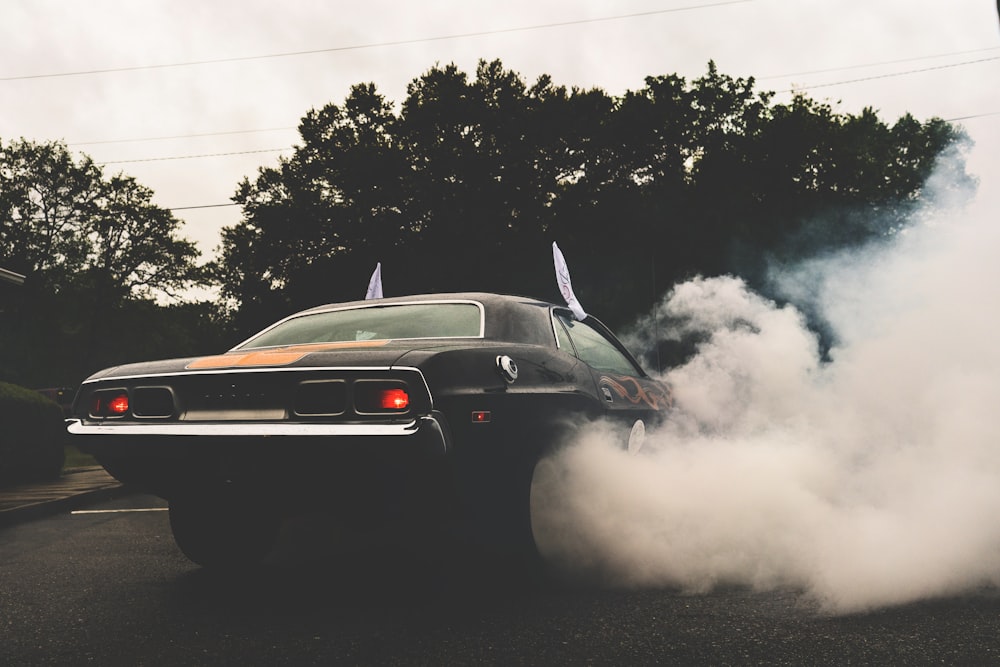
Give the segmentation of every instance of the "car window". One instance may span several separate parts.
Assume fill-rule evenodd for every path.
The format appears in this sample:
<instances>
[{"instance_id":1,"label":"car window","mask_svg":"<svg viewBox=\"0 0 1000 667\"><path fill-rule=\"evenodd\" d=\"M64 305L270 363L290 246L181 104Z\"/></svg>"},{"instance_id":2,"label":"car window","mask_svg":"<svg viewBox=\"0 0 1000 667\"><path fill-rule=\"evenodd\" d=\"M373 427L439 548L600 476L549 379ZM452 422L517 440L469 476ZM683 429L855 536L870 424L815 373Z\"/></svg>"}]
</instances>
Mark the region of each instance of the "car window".
<instances>
[{"instance_id":1,"label":"car window","mask_svg":"<svg viewBox=\"0 0 1000 667\"><path fill-rule=\"evenodd\" d=\"M381 306L369 306L312 313L293 317L277 324L239 346L240 349L316 343L398 339L481 337L483 333L482 311L478 303L452 302L445 303L401 304Z\"/></svg>"},{"instance_id":2,"label":"car window","mask_svg":"<svg viewBox=\"0 0 1000 667\"><path fill-rule=\"evenodd\" d=\"M572 354L574 348L578 357L594 369L600 371L630 375L638 375L640 372L629 358L624 354L600 332L585 322L580 322L565 314L556 312L556 316L565 327L574 347L564 349Z\"/></svg>"}]
</instances>

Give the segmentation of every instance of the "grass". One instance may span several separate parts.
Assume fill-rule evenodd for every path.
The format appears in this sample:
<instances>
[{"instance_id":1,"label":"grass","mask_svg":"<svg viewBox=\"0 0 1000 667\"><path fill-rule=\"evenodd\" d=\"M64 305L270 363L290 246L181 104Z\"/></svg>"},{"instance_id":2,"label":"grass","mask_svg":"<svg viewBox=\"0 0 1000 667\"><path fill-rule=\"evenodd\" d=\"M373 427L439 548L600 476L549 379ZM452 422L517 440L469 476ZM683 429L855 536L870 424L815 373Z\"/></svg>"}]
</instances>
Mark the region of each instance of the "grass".
<instances>
[{"instance_id":1,"label":"grass","mask_svg":"<svg viewBox=\"0 0 1000 667\"><path fill-rule=\"evenodd\" d=\"M63 471L69 468L73 468L100 465L91 455L83 453L77 447L70 445L65 445L65 461L63 467Z\"/></svg>"}]
</instances>

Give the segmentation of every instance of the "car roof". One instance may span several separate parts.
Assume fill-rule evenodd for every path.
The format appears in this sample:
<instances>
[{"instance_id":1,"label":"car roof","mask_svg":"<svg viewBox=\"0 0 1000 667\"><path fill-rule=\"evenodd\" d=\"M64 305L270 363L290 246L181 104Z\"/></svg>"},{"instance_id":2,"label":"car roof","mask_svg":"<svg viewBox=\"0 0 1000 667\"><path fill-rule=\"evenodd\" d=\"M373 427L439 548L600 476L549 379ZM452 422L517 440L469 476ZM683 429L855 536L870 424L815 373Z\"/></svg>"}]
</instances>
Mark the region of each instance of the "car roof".
<instances>
[{"instance_id":1,"label":"car roof","mask_svg":"<svg viewBox=\"0 0 1000 667\"><path fill-rule=\"evenodd\" d=\"M338 303L331 303L314 307L297 314L302 314L314 311L324 311L333 308L340 308L359 307L369 305L390 305L396 303L405 303L435 301L474 301L482 303L487 308L513 303L518 304L529 304L538 306L553 307L551 303L529 297L485 292L450 292L448 293L433 293L406 295L376 299L351 301Z\"/></svg>"}]
</instances>

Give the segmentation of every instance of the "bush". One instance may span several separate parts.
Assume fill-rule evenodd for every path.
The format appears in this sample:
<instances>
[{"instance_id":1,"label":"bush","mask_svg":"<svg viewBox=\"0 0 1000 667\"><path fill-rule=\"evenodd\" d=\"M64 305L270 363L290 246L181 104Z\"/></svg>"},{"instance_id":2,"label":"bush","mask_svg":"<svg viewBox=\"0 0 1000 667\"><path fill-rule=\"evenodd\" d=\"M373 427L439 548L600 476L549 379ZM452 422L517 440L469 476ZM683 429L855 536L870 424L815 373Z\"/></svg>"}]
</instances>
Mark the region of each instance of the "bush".
<instances>
[{"instance_id":1,"label":"bush","mask_svg":"<svg viewBox=\"0 0 1000 667\"><path fill-rule=\"evenodd\" d=\"M62 411L59 405L38 393L15 385L0 382L0 484L11 484L55 478L59 476L64 462L65 428Z\"/></svg>"}]
</instances>

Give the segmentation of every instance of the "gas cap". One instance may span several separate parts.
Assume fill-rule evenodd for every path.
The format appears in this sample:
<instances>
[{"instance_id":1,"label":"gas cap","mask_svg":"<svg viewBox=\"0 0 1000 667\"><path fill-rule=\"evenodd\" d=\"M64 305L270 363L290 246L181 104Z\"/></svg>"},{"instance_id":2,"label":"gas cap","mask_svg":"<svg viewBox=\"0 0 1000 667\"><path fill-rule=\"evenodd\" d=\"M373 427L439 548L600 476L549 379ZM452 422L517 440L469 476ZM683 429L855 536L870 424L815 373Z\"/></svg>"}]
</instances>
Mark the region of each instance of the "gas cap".
<instances>
[{"instance_id":1,"label":"gas cap","mask_svg":"<svg viewBox=\"0 0 1000 667\"><path fill-rule=\"evenodd\" d=\"M518 378L518 370L516 362L510 357L506 355L502 355L497 357L496 361L498 369L503 378L509 383L513 383Z\"/></svg>"}]
</instances>

